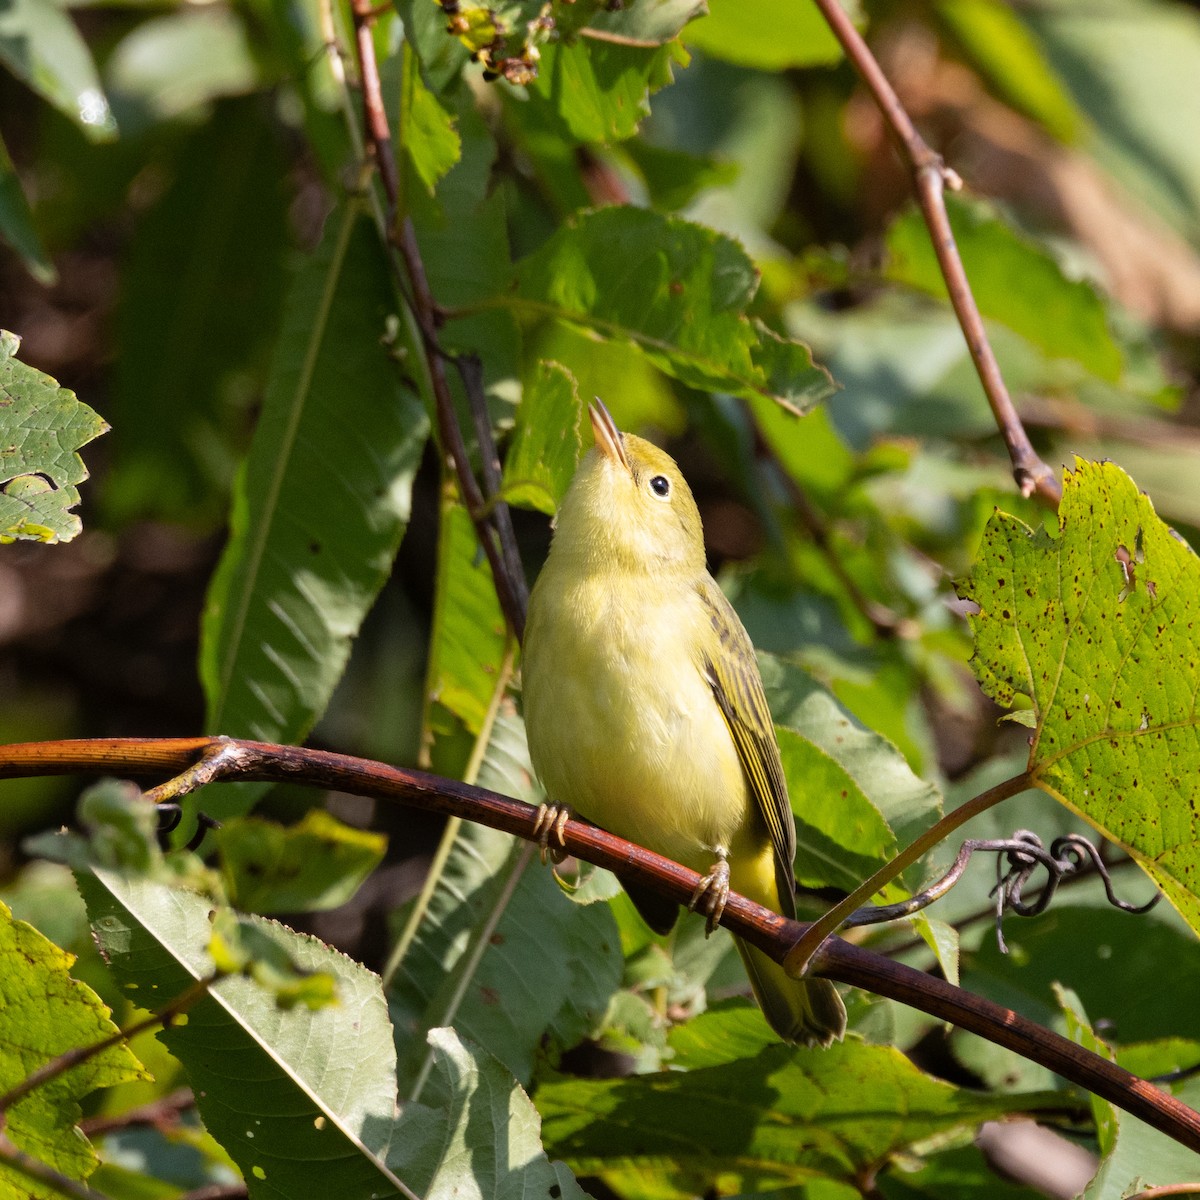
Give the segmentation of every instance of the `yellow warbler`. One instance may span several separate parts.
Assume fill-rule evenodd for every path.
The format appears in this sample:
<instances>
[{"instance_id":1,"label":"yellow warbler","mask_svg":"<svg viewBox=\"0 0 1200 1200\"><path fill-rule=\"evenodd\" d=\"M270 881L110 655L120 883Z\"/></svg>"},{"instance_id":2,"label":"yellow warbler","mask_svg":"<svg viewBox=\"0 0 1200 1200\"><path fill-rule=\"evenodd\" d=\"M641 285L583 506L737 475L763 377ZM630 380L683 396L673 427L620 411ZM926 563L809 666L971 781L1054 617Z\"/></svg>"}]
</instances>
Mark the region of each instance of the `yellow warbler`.
<instances>
[{"instance_id":1,"label":"yellow warbler","mask_svg":"<svg viewBox=\"0 0 1200 1200\"><path fill-rule=\"evenodd\" d=\"M710 932L720 918L730 888L784 915L793 916L795 828L776 740L750 638L706 567L700 515L675 461L645 440L621 433L599 400L589 408L596 444L583 460L559 509L551 551L530 597L523 661L523 700L532 762L551 800L610 831L706 874L691 903L707 914ZM845 1030L845 1008L829 980L793 980L761 950L737 941L755 996L772 1028L786 1041L827 1045ZM663 932L672 925L678 906L649 905L650 896L634 896L651 925ZM564 809L550 808L545 836Z\"/></svg>"}]
</instances>

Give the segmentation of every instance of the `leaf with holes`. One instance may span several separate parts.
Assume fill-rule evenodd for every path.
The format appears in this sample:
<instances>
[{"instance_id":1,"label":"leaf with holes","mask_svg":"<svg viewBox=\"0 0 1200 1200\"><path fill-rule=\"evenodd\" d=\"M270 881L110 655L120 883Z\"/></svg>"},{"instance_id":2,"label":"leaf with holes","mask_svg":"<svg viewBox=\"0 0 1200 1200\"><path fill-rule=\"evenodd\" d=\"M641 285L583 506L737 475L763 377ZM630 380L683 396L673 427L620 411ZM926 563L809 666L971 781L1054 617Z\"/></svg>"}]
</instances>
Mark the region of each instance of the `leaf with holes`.
<instances>
[{"instance_id":1,"label":"leaf with holes","mask_svg":"<svg viewBox=\"0 0 1200 1200\"><path fill-rule=\"evenodd\" d=\"M22 539L53 543L73 539L83 527L78 516L69 511L80 501L77 485L89 476L78 449L109 429L98 415L50 377L15 358L21 342L16 335L0 329L0 545Z\"/></svg>"},{"instance_id":2,"label":"leaf with holes","mask_svg":"<svg viewBox=\"0 0 1200 1200\"><path fill-rule=\"evenodd\" d=\"M1023 696L1033 707L1028 768L1033 781L1133 855L1191 925L1200 932L1200 775L1197 771L1200 676L1200 560L1156 514L1150 501L1116 464L1077 461L1076 471L1065 473L1058 535L1032 530L1013 517L997 512L986 527L980 560L960 593L980 606L972 622L976 640L973 668L986 692L1007 707Z\"/></svg>"}]
</instances>

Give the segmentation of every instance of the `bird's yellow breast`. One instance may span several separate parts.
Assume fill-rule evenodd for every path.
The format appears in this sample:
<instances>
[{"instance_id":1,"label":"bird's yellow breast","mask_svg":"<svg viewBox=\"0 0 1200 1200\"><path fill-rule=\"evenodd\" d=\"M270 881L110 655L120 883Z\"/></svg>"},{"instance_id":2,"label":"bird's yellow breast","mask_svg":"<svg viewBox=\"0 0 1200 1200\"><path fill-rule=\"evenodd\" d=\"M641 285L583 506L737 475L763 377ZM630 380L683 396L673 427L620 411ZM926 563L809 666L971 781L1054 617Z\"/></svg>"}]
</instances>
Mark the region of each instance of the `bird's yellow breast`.
<instances>
[{"instance_id":1,"label":"bird's yellow breast","mask_svg":"<svg viewBox=\"0 0 1200 1200\"><path fill-rule=\"evenodd\" d=\"M761 856L765 833L755 815L737 750L694 650L709 619L693 584L616 575L557 571L551 562L539 579L530 602L523 694L532 763L553 801L570 805L578 814L612 832L704 872L719 849L742 861Z\"/></svg>"}]
</instances>

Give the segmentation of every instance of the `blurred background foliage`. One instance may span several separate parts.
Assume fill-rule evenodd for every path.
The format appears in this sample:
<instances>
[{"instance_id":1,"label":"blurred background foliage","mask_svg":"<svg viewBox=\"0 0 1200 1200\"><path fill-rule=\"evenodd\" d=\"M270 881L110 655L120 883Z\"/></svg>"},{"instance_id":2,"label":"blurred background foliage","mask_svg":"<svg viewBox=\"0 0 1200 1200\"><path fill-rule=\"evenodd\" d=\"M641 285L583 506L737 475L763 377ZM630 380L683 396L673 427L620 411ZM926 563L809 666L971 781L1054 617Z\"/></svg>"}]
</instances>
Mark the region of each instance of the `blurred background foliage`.
<instances>
[{"instance_id":1,"label":"blurred background foliage","mask_svg":"<svg viewBox=\"0 0 1200 1200\"><path fill-rule=\"evenodd\" d=\"M70 5L22 0L0 14L0 324L22 338L21 358L73 390L113 427L85 452L84 533L67 545L0 548L0 741L219 732L295 739L462 776L507 662L502 619L462 507L429 439L427 383L394 295L362 165L349 13L308 0ZM599 393L623 427L657 438L678 457L701 506L710 558L759 648L803 669L952 803L1019 766L1025 732L1002 725L966 669L971 646L951 582L966 573L994 505L1037 525L1045 514L1019 496L883 121L809 0L709 0L707 16L680 0L552 7L561 39L534 22L542 7L399 0L373 24L403 193L445 322L442 343L480 356L492 422L504 447L521 445L524 404L558 422ZM968 184L949 206L965 263L1007 381L1041 454L1056 467L1076 455L1117 460L1193 545L1200 522L1200 138L1200 11L1182 0L866 0L848 6L923 134ZM805 342L838 389L797 422L770 399L740 397L583 320L546 319L537 307L566 276L556 253L595 218L578 214L618 203L697 223L740 242L762 279L746 310L771 347ZM937 912L964 932L964 982L1044 1020L1065 1020L1049 985L1068 978L1089 1013L1129 1042L1198 1037L1183 975L1196 972L1195 944L1166 912L1135 924L1078 887L1071 904L1010 934L1016 953L1001 961L986 931L986 871ZM259 533L288 581L303 573L284 526L307 505L321 510L307 548L354 559L321 642L308 692L273 724L253 708L269 666L254 659L262 614L232 630L239 603L273 586L246 557L218 566L230 524L246 544ZM391 836L385 861L350 903L297 918L378 970L442 829L434 818L332 798L338 814ZM82 919L61 906L62 879L21 852L21 837L69 817L77 782L33 779L0 790L0 891L63 946L84 947ZM858 1028L953 1078L1013 1091L1053 1085L1025 1063L887 1005L860 1001ZM480 779L514 795L530 794L518 721L503 710ZM513 489L519 541L531 579L547 547L553 483ZM593 1045L653 1065L663 1047L645 1008L623 1008ZM991 833L1072 827L1044 798L1028 797L979 822ZM652 983L664 982L658 951L624 922L622 949ZM886 1184L887 1195L936 1194L967 1163L946 1154L943 1175ZM298 820L315 798L277 788L260 812ZM687 1006L688 957L705 953L680 935L671 1002ZM1168 963L1183 974L1151 1005L1142 980ZM538 1014L564 1024L564 1049L589 1030L576 1014ZM398 1009L419 1024L424 985L411 981ZM699 265L728 241L685 242ZM895 938L897 952L926 963L926 948ZM801 371L806 408L825 380ZM697 973L718 991L727 963ZM612 305L625 284L611 261Z\"/></svg>"}]
</instances>

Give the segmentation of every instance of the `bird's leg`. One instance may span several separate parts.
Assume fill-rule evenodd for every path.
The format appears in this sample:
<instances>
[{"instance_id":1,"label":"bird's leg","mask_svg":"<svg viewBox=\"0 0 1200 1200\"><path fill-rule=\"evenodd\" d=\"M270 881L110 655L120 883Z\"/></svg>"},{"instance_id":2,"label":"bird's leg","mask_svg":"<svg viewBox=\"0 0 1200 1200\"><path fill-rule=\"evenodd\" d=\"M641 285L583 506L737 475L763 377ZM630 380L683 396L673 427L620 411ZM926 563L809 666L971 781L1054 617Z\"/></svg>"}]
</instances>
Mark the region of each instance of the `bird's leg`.
<instances>
[{"instance_id":1,"label":"bird's leg","mask_svg":"<svg viewBox=\"0 0 1200 1200\"><path fill-rule=\"evenodd\" d=\"M719 923L728 899L730 872L725 849L717 846L716 851L718 858L709 872L695 888L688 906L690 911L698 911L706 915L706 936L711 935Z\"/></svg>"},{"instance_id":2,"label":"bird's leg","mask_svg":"<svg viewBox=\"0 0 1200 1200\"><path fill-rule=\"evenodd\" d=\"M541 861L544 866L549 855L556 864L562 862L567 856L565 845L565 825L572 815L571 809L566 805L542 804L538 808L534 831L537 835ZM552 848L550 844L552 836L558 844Z\"/></svg>"}]
</instances>

